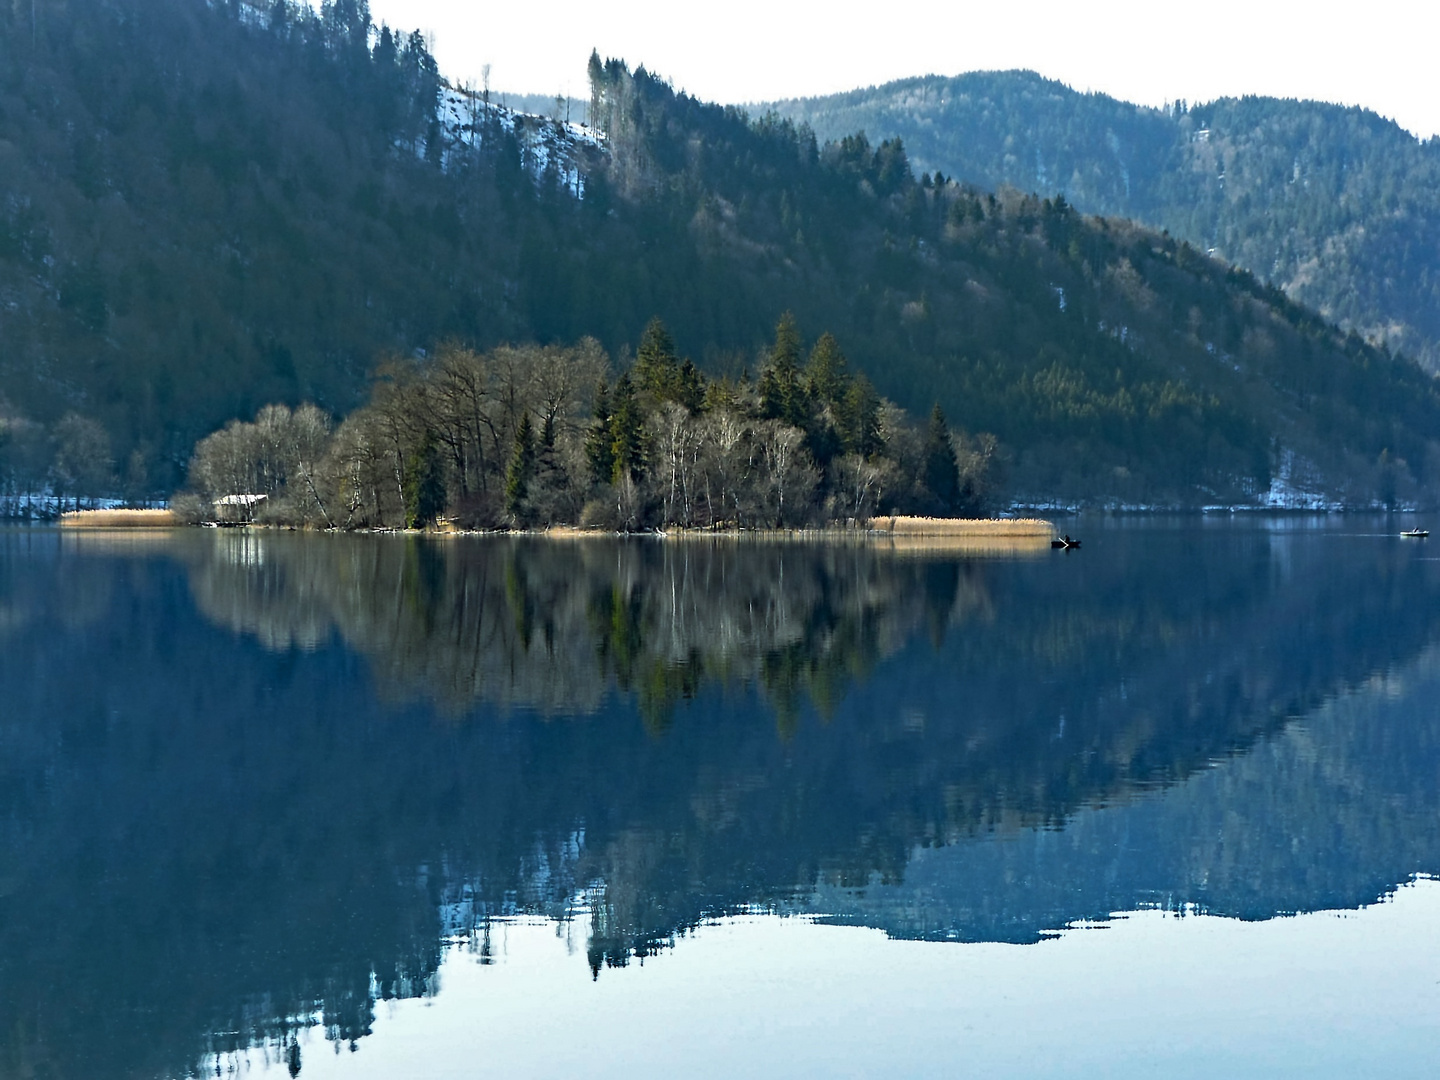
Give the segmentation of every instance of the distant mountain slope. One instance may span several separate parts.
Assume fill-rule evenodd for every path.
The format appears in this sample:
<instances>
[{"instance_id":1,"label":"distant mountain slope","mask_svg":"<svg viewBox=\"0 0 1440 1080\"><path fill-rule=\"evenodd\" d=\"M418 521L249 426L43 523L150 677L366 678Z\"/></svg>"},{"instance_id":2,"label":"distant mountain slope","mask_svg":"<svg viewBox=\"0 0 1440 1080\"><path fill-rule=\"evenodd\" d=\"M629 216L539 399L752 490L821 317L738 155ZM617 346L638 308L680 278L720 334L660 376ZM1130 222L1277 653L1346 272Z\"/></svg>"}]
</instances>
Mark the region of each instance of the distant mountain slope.
<instances>
[{"instance_id":1,"label":"distant mountain slope","mask_svg":"<svg viewBox=\"0 0 1440 1080\"><path fill-rule=\"evenodd\" d=\"M1440 371L1440 140L1421 141L1370 111L1302 101L1249 97L1161 110L1132 105L1101 94L1082 94L1028 71L1010 71L909 79L837 95L775 103L779 114L810 125L822 140L864 130L873 139L902 138L916 167L993 189L1006 184L1045 195L1062 194L1084 212L1133 218L1171 233L1278 284L1293 298Z\"/></svg>"},{"instance_id":2,"label":"distant mountain slope","mask_svg":"<svg viewBox=\"0 0 1440 1080\"><path fill-rule=\"evenodd\" d=\"M419 36L377 31L360 4L206 3L202 0L49 0L35 8L0 6L0 488L75 483L77 461L109 467L133 491L174 490L197 438L269 401L313 400L338 415L363 399L369 374L387 355L422 355L449 339L486 347L507 340L570 341L593 334L622 361L652 314L666 320L680 349L712 372L753 374L781 313L790 308L810 341L828 329L881 393L920 415L938 400L958 427L997 434L1010 461L1011 494L1024 498L1188 502L1275 500L1300 487L1350 502L1418 498L1440 487L1440 393L1416 366L1346 336L1275 291L1178 241L1123 222L1084 218L1064 203L917 181L902 145L847 138L823 146L795 125L697 101L642 70L591 60L593 130L505 110L443 83Z\"/></svg>"}]
</instances>

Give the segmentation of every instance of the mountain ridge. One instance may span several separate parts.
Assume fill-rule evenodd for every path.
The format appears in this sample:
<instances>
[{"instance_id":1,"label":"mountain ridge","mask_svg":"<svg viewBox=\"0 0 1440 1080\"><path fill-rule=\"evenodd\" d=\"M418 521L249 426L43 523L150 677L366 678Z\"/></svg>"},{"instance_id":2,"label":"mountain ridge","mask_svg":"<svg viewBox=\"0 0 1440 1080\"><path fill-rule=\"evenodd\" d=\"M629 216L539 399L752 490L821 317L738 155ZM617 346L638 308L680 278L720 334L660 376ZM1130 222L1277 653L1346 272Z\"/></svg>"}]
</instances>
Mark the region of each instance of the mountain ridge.
<instances>
[{"instance_id":1,"label":"mountain ridge","mask_svg":"<svg viewBox=\"0 0 1440 1080\"><path fill-rule=\"evenodd\" d=\"M1026 69L911 78L838 94L759 105L812 127L821 139L863 128L876 138L903 138L916 164L991 189L1007 184L1048 195L1059 192L1085 212L1134 218L1248 269L1347 328L1413 356L1433 372L1440 364L1440 299L1434 287L1440 264L1440 139L1420 140L1393 121L1362 107L1254 95L1158 108L1133 104L1102 93L1082 92Z\"/></svg>"}]
</instances>

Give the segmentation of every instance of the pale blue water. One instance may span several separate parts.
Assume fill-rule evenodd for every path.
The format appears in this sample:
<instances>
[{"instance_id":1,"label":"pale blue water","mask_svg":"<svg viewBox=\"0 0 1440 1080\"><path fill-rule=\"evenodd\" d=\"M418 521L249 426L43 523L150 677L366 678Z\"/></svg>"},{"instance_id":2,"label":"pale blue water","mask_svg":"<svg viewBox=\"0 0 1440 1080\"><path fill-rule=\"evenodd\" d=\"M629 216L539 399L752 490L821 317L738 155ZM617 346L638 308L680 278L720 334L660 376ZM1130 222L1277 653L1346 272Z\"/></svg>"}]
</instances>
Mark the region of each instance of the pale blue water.
<instances>
[{"instance_id":1,"label":"pale blue water","mask_svg":"<svg viewBox=\"0 0 1440 1080\"><path fill-rule=\"evenodd\" d=\"M1426 1069L1440 1024L1440 824L1440 553L1383 519L1193 520L1078 523L1084 551L996 561L799 544L348 538L220 531L117 535L0 531L0 1013L0 1075L167 1077L199 1072L360 1076L587 1075L1383 1076Z\"/></svg>"}]
</instances>

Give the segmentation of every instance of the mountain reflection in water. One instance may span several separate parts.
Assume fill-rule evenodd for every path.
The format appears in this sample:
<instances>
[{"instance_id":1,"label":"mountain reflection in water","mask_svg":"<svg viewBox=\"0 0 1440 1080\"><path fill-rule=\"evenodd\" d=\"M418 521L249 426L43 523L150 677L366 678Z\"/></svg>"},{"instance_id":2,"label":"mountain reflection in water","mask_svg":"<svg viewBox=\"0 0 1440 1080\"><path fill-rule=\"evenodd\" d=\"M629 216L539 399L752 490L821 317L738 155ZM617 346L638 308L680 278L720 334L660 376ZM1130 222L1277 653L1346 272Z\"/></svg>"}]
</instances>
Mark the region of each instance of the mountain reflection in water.
<instances>
[{"instance_id":1,"label":"mountain reflection in water","mask_svg":"<svg viewBox=\"0 0 1440 1080\"><path fill-rule=\"evenodd\" d=\"M369 1033L377 1000L428 993L445 941L468 935L483 952L491 919L526 912L563 920L588 912L591 973L656 951L708 917L753 908L808 912L913 938L1033 942L1072 922L1145 906L1192 906L1244 918L1369 903L1418 873L1439 872L1440 646L1431 624L1440 570L1419 548L1344 528L1108 528L1090 535L1084 556L989 562L857 545L333 537L237 532L114 537L0 532L0 937L0 1075L181 1074L206 1055L285 1041L317 1017L341 1045Z\"/></svg>"}]
</instances>

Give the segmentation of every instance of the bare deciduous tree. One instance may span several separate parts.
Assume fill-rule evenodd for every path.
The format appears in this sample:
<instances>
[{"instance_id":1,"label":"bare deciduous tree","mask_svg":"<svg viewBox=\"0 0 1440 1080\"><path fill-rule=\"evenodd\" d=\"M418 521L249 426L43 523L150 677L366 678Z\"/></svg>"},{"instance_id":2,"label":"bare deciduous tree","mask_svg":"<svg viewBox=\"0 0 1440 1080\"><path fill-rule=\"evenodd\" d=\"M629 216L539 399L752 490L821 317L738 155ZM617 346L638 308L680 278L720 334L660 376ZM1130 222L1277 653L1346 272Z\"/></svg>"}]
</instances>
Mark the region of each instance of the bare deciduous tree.
<instances>
[{"instance_id":1,"label":"bare deciduous tree","mask_svg":"<svg viewBox=\"0 0 1440 1080\"><path fill-rule=\"evenodd\" d=\"M113 461L109 435L98 422L71 411L57 423L54 430L55 454L52 470L54 490L62 499L67 493L74 497L77 509L82 498L92 499L101 494L113 483Z\"/></svg>"}]
</instances>

